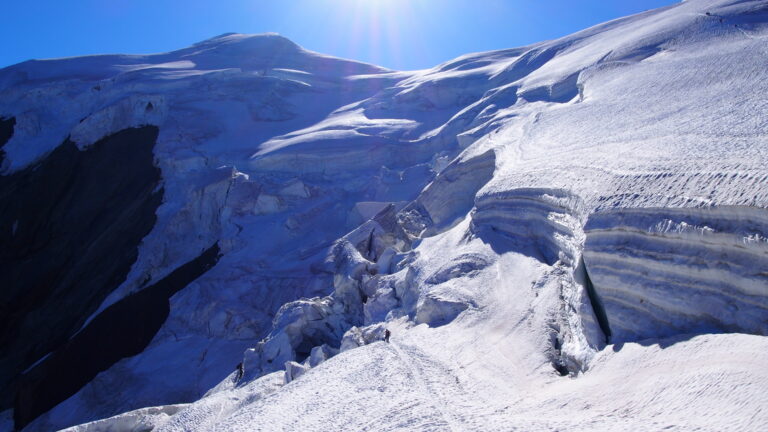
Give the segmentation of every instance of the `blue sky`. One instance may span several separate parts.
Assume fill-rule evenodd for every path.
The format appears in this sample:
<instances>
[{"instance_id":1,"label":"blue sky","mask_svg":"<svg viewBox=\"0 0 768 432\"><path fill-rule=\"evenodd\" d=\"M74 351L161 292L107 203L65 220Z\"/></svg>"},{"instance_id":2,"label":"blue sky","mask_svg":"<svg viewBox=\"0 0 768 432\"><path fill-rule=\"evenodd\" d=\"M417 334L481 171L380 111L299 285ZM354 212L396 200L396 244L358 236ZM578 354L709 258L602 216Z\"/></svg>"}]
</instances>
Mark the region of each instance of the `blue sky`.
<instances>
[{"instance_id":1,"label":"blue sky","mask_svg":"<svg viewBox=\"0 0 768 432\"><path fill-rule=\"evenodd\" d=\"M308 49L332 55L365 61L400 70L427 68L465 53L513 47L562 36L607 20L674 3L678 0L464 0L111 0L4 0L0 38L5 42L0 50L0 68L32 58L45 58L107 53L153 53L178 49L225 32L256 33L277 32Z\"/></svg>"}]
</instances>

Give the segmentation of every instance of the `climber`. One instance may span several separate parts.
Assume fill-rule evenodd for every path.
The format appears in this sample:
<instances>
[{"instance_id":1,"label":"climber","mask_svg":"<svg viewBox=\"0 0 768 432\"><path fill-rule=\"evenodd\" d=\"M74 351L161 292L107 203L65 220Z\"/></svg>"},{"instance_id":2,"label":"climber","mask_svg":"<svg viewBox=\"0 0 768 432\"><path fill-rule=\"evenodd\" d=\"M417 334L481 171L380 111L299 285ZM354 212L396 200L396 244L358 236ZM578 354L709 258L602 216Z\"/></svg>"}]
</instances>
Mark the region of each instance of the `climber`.
<instances>
[{"instance_id":1,"label":"climber","mask_svg":"<svg viewBox=\"0 0 768 432\"><path fill-rule=\"evenodd\" d=\"M243 363L241 362L236 366L237 374L235 380L235 382L239 382L242 378L244 373Z\"/></svg>"},{"instance_id":2,"label":"climber","mask_svg":"<svg viewBox=\"0 0 768 432\"><path fill-rule=\"evenodd\" d=\"M389 341L391 333L388 329L385 329L384 336L384 341L387 343L389 343Z\"/></svg>"}]
</instances>

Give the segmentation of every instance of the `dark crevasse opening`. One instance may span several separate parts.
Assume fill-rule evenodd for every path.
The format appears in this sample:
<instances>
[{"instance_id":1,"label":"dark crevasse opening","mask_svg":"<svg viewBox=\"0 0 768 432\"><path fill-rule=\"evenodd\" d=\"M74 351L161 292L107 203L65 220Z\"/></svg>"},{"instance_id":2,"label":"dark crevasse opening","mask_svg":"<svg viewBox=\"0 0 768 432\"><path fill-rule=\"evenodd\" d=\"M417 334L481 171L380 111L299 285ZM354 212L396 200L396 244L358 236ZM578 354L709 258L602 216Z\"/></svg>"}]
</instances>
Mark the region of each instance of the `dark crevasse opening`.
<instances>
[{"instance_id":1,"label":"dark crevasse opening","mask_svg":"<svg viewBox=\"0 0 768 432\"><path fill-rule=\"evenodd\" d=\"M125 129L105 138L81 151L68 139L36 165L0 178L0 274L3 280L0 295L0 389L0 411L10 408L19 385L19 375L46 354L62 346L96 310L105 298L124 281L137 256L140 242L152 229L156 220L155 213L162 201L161 173L154 163L153 149L159 132L156 126Z\"/></svg>"},{"instance_id":2,"label":"dark crevasse opening","mask_svg":"<svg viewBox=\"0 0 768 432\"><path fill-rule=\"evenodd\" d=\"M604 305L597 292L590 278L588 269L582 256L577 271L583 273L585 287L593 310L598 323L605 337L605 342L609 344L612 335L607 314Z\"/></svg>"},{"instance_id":3,"label":"dark crevasse opening","mask_svg":"<svg viewBox=\"0 0 768 432\"><path fill-rule=\"evenodd\" d=\"M143 351L164 323L170 312L169 300L171 296L188 285L215 265L221 256L218 244L214 244L194 259L184 264L156 283L113 304L97 315L85 328L30 371L22 375L14 406L14 420L16 429L20 429L39 416L76 393L99 373L106 370L121 359L139 354Z\"/></svg>"}]
</instances>

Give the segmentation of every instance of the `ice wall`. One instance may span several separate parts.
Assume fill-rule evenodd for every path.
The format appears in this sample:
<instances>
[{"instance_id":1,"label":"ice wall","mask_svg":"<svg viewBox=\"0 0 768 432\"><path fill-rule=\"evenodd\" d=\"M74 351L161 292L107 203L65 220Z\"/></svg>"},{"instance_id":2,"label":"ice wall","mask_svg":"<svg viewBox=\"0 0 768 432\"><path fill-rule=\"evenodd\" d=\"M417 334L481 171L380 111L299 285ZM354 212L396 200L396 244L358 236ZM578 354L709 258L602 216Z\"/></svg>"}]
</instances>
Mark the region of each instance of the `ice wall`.
<instances>
[{"instance_id":1,"label":"ice wall","mask_svg":"<svg viewBox=\"0 0 768 432\"><path fill-rule=\"evenodd\" d=\"M768 335L768 211L760 208L726 206L707 208L675 208L617 209L592 215L587 222L584 258L589 276L605 308L612 335L611 342L634 341L686 333L739 332Z\"/></svg>"}]
</instances>

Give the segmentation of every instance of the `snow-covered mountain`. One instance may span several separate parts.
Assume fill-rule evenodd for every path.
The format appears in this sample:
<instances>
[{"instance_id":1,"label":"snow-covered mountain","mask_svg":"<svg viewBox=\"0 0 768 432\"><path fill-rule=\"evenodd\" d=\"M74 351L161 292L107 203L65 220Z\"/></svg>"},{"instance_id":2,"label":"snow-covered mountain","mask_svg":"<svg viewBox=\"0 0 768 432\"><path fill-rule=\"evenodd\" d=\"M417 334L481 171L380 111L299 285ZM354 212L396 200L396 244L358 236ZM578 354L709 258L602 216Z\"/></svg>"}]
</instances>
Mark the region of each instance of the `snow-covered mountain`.
<instances>
[{"instance_id":1,"label":"snow-covered mountain","mask_svg":"<svg viewBox=\"0 0 768 432\"><path fill-rule=\"evenodd\" d=\"M111 55L26 62L0 70L0 275L0 387L0 428L45 431L74 426L71 431L344 430L764 430L768 425L768 130L768 1L692 0L606 23L564 38L520 48L467 55L428 70L401 72L309 52L278 35L223 35L172 53L139 56Z\"/></svg>"}]
</instances>

